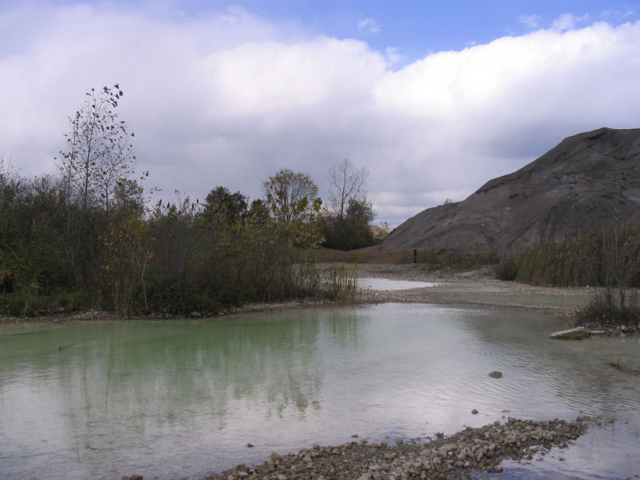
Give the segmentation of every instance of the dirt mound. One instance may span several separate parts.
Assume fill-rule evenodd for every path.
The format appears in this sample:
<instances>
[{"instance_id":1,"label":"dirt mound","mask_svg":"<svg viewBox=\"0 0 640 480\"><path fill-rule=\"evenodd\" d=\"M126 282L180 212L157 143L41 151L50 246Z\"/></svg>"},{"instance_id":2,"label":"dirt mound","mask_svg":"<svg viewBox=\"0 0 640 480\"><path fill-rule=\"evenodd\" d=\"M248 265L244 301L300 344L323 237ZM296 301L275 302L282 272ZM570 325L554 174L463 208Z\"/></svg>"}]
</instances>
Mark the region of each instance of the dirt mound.
<instances>
[{"instance_id":1,"label":"dirt mound","mask_svg":"<svg viewBox=\"0 0 640 480\"><path fill-rule=\"evenodd\" d=\"M401 251L437 249L468 251L520 251L529 246L569 238L616 217L626 219L640 219L640 129L619 130L602 128L598 130L569 137L543 156L514 173L491 180L462 202L448 204L428 209L409 219L392 232L378 249L385 251Z\"/></svg>"}]
</instances>

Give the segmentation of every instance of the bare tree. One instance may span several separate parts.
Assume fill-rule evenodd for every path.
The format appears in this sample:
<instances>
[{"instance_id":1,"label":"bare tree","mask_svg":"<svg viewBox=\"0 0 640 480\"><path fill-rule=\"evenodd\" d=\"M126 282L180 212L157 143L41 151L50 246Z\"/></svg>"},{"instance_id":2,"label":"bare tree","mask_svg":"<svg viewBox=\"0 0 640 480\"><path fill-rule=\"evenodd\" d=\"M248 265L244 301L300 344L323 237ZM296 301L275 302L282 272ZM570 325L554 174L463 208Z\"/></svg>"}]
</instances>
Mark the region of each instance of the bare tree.
<instances>
[{"instance_id":1,"label":"bare tree","mask_svg":"<svg viewBox=\"0 0 640 480\"><path fill-rule=\"evenodd\" d=\"M132 174L136 158L133 154L133 145L129 142L134 133L129 134L124 121L120 121L115 110L123 93L117 84L112 89L106 86L99 92L94 89L87 93L83 106L74 116L69 118L72 132L64 134L67 139L67 149L61 155L58 165L66 180L68 193L78 199L84 213L92 203L100 204L108 215L116 186L119 182Z\"/></svg>"},{"instance_id":2,"label":"bare tree","mask_svg":"<svg viewBox=\"0 0 640 480\"><path fill-rule=\"evenodd\" d=\"M266 204L273 215L286 222L290 222L300 216L301 214L311 212L314 207L314 203L318 195L318 188L309 175L304 173L294 172L288 169L282 169L263 183L262 189L266 199Z\"/></svg>"},{"instance_id":3,"label":"bare tree","mask_svg":"<svg viewBox=\"0 0 640 480\"><path fill-rule=\"evenodd\" d=\"M344 218L350 202L357 201L362 203L366 203L366 193L365 188L368 183L369 173L367 167L358 168L347 158L338 164L330 168L328 178L330 185L330 197L331 205L340 219Z\"/></svg>"}]
</instances>

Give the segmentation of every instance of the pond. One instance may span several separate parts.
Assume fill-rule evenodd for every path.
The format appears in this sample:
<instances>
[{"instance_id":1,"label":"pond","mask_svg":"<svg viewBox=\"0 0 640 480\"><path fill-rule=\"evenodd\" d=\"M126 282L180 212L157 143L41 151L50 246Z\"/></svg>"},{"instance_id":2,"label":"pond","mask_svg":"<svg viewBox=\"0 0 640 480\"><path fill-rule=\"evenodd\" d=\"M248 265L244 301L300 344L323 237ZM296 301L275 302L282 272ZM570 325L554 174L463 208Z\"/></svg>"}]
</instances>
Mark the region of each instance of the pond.
<instances>
[{"instance_id":1,"label":"pond","mask_svg":"<svg viewBox=\"0 0 640 480\"><path fill-rule=\"evenodd\" d=\"M200 478L240 463L261 463L272 451L286 453L317 443L326 445L346 443L354 433L373 441L432 436L437 432L454 433L466 425L479 426L510 416L531 419L574 418L583 414L616 417L617 422L593 429L570 448L547 455L544 462L507 463L504 478L628 478L640 470L640 377L615 370L605 364L619 360L630 368L640 368L640 341L636 338L566 342L549 340L548 334L563 327L563 320L546 314L520 310L404 304L385 304L246 315L207 321L175 321L0 325L0 477L5 478L115 478L138 472L146 478ZM502 379L489 378L489 371L502 371Z\"/></svg>"},{"instance_id":2,"label":"pond","mask_svg":"<svg viewBox=\"0 0 640 480\"><path fill-rule=\"evenodd\" d=\"M396 280L380 278L372 278L362 277L358 279L357 287L366 290L375 290L379 291L384 290L402 290L418 288L428 288L438 286L439 283L403 280Z\"/></svg>"}]
</instances>

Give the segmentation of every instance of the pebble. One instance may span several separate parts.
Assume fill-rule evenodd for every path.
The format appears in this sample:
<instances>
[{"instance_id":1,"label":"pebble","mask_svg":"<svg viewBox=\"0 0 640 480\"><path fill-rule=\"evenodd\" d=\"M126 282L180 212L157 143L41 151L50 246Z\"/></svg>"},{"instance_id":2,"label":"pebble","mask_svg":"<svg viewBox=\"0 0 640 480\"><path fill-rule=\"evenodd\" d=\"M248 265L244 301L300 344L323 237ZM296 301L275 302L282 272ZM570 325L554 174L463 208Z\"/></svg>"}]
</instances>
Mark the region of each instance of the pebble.
<instances>
[{"instance_id":1,"label":"pebble","mask_svg":"<svg viewBox=\"0 0 640 480\"><path fill-rule=\"evenodd\" d=\"M280 480L291 478L327 480L332 479L383 480L413 478L461 478L469 475L470 471L503 473L504 469L500 464L503 459L509 458L518 461L531 458L531 453L542 454L553 447L566 446L586 432L589 425L598 424L598 419L581 418L573 422L554 420L546 422L516 419L510 416L505 424L497 422L479 428L467 429L447 437L443 436L425 443L405 443L399 438L395 446L380 445L376 448L357 442L351 442L338 446L322 447L315 445L310 449L302 449L297 456L289 454L285 462L278 453L272 453L270 459L262 464L248 468L244 465L210 476L207 480L218 480L246 478L253 479L270 478Z\"/></svg>"}]
</instances>

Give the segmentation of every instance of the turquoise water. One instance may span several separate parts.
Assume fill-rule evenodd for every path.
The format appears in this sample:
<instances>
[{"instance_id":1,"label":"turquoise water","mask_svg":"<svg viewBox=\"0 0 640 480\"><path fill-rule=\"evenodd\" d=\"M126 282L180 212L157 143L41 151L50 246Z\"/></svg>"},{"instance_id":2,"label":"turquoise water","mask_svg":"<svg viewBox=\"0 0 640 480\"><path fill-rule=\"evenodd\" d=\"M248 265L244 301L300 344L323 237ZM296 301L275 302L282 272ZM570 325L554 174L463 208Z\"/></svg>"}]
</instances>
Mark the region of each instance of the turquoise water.
<instances>
[{"instance_id":1,"label":"turquoise water","mask_svg":"<svg viewBox=\"0 0 640 480\"><path fill-rule=\"evenodd\" d=\"M0 326L0 478L116 478L137 472L148 478L199 478L242 462L261 462L273 451L284 453L319 443L324 445L350 442L352 433L374 440L423 437L439 432L454 433L466 425L479 426L507 416L537 419L561 418L572 419L583 414L616 417L617 422L592 430L571 448L547 455L544 462L507 465L507 475L516 478L629 478L640 470L636 453L640 447L640 377L619 372L605 364L619 360L630 368L640 368L640 341L636 338L565 342L549 340L548 334L563 327L563 320L535 312L500 309L403 304L301 310L232 317L223 320L11 325ZM494 369L505 374L499 381L488 376Z\"/></svg>"}]
</instances>

